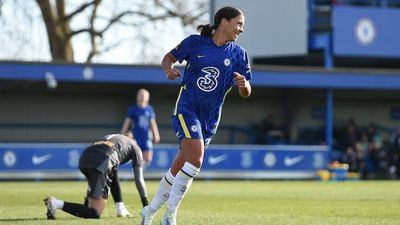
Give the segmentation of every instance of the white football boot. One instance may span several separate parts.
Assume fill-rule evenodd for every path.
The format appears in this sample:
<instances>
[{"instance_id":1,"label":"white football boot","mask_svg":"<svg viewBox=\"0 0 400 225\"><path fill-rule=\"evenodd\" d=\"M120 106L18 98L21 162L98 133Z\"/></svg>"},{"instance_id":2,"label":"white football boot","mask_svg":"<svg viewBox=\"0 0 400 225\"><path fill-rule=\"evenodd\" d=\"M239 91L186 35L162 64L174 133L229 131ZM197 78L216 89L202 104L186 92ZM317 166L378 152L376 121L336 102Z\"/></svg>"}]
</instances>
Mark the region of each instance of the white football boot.
<instances>
[{"instance_id":1,"label":"white football boot","mask_svg":"<svg viewBox=\"0 0 400 225\"><path fill-rule=\"evenodd\" d=\"M142 218L141 225L151 225L152 223L153 217L154 219L154 214L152 214L150 213L148 207L149 207L148 205L146 206L142 209L140 213Z\"/></svg>"},{"instance_id":2,"label":"white football boot","mask_svg":"<svg viewBox=\"0 0 400 225\"><path fill-rule=\"evenodd\" d=\"M46 212L47 218L47 219L52 220L56 219L56 213L57 209L54 207L54 203L52 202L56 199L54 197L48 196L43 200L47 208L47 214Z\"/></svg>"},{"instance_id":3,"label":"white football boot","mask_svg":"<svg viewBox=\"0 0 400 225\"><path fill-rule=\"evenodd\" d=\"M178 224L176 222L176 215L177 214L173 213L166 212L162 218L160 224L161 225L174 225Z\"/></svg>"}]
</instances>

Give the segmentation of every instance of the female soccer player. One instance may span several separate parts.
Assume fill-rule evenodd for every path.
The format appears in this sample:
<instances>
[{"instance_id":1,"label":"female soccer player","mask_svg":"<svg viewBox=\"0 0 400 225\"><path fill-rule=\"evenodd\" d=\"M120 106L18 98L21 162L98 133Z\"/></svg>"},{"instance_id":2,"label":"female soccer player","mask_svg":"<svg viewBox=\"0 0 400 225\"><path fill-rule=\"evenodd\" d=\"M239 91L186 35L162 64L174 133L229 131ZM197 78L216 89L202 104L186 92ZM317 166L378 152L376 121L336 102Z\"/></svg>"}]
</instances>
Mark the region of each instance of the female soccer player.
<instances>
[{"instance_id":1,"label":"female soccer player","mask_svg":"<svg viewBox=\"0 0 400 225\"><path fill-rule=\"evenodd\" d=\"M151 224L153 218L158 209L167 201L167 210L161 220L161 224L175 225L178 206L191 184L193 179L199 172L203 160L204 152L217 130L225 97L232 87L236 85L241 96L245 98L251 95L251 87L249 81L252 77L248 58L245 50L235 43L239 35L243 32L244 20L243 12L236 8L230 7L223 7L214 15L214 25L207 24L198 26L201 35L192 35L183 40L178 46L165 55L162 61L162 67L168 79L173 80L180 77L180 71L173 67L175 62L185 60L187 64L172 118L172 123L176 133L180 149L170 169L162 179L158 190L150 204L142 209L142 225Z\"/></svg>"},{"instance_id":2,"label":"female soccer player","mask_svg":"<svg viewBox=\"0 0 400 225\"><path fill-rule=\"evenodd\" d=\"M157 124L155 119L155 115L153 107L149 103L150 93L145 89L140 89L137 94L137 103L129 107L128 111L120 132L123 134L127 134L132 129L133 136L142 151L144 160L147 166L151 163L153 156L152 150L153 146L153 142L155 143L159 143L160 137ZM151 130L153 136L153 140L150 139L149 134L149 130Z\"/></svg>"},{"instance_id":3,"label":"female soccer player","mask_svg":"<svg viewBox=\"0 0 400 225\"><path fill-rule=\"evenodd\" d=\"M132 165L134 173L136 187L140 195L142 202L148 202L147 197L147 192L143 176L143 160L141 150L132 138L119 134L112 134L106 136L99 141L86 148L82 154L79 161L79 167L81 171L87 179L88 183L87 198L88 202L83 204L73 203L57 199L53 197L48 197L44 200L47 208L47 219L55 219L57 210L60 209L74 216L86 218L100 218L108 198L110 187L115 180L113 179L117 172L118 166L132 160Z\"/></svg>"}]
</instances>

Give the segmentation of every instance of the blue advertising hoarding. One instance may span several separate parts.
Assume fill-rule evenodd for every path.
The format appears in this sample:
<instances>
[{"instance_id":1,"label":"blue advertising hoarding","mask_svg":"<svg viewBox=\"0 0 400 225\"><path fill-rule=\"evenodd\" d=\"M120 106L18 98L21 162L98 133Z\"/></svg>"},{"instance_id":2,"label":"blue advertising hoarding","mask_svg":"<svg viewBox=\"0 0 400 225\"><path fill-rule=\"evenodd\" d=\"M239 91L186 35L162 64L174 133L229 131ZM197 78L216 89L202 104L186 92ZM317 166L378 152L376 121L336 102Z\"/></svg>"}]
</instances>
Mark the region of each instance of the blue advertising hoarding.
<instances>
[{"instance_id":1,"label":"blue advertising hoarding","mask_svg":"<svg viewBox=\"0 0 400 225\"><path fill-rule=\"evenodd\" d=\"M260 145L212 145L206 152L201 172L198 178L239 179L310 179L315 177L317 170L326 168L328 160L326 146L308 146L274 145L270 146ZM82 179L84 178L78 169L78 164L80 155L86 146L85 144L0 144L0 179ZM152 164L146 168L145 175L146 178L160 178L168 169L175 156L177 149L176 145L166 145L156 145L154 149L154 158ZM120 177L128 179L133 178L131 163L120 166Z\"/></svg>"},{"instance_id":2,"label":"blue advertising hoarding","mask_svg":"<svg viewBox=\"0 0 400 225\"><path fill-rule=\"evenodd\" d=\"M351 7L345 6L338 6L334 7L332 19L333 19L333 46L334 54L340 56L354 56L377 57L400 57L400 49L399 45L400 35L400 30L397 22L400 21L400 9L386 8Z\"/></svg>"}]
</instances>

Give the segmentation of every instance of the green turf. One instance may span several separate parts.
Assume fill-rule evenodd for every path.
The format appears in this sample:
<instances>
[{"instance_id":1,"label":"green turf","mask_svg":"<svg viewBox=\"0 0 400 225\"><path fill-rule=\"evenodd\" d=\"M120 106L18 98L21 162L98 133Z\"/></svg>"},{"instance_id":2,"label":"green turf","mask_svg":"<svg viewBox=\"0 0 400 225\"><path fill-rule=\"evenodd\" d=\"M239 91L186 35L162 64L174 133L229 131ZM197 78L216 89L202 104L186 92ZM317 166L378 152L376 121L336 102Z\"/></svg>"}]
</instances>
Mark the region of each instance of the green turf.
<instances>
[{"instance_id":1,"label":"green turf","mask_svg":"<svg viewBox=\"0 0 400 225\"><path fill-rule=\"evenodd\" d=\"M379 181L371 182L361 182L353 181L349 182L287 181L195 181L181 205L177 221L181 225L280 225L322 225L326 224L365 225L400 225L400 182L396 181L388 182ZM127 219L115 217L115 208L113 202L109 202L100 220L80 219L59 211L57 221L46 221L45 216L45 209L42 200L46 195L52 195L62 199L77 202L82 202L86 186L86 182L0 182L0 224L125 224L139 224L140 201L132 181L123 181L122 186L127 207L135 217ZM159 182L147 182L148 188L151 197L155 192ZM165 208L156 216L154 224L159 224L159 220Z\"/></svg>"}]
</instances>

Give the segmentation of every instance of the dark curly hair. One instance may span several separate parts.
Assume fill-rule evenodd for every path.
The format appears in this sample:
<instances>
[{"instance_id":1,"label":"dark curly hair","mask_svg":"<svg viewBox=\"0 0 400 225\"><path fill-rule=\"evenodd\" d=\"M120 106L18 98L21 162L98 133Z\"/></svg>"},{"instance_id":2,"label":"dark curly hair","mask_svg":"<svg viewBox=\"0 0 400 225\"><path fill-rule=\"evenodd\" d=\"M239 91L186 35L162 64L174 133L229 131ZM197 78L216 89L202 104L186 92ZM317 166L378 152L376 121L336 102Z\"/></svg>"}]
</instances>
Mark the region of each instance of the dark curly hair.
<instances>
[{"instance_id":1,"label":"dark curly hair","mask_svg":"<svg viewBox=\"0 0 400 225\"><path fill-rule=\"evenodd\" d=\"M234 18L239 15L241 15L244 13L239 9L234 7L226 6L218 10L214 16L214 25L208 24L201 25L197 26L197 30L201 32L199 33L203 36L209 36L211 37L213 33L212 34L213 29L217 29L222 19L224 18L228 20Z\"/></svg>"}]
</instances>

